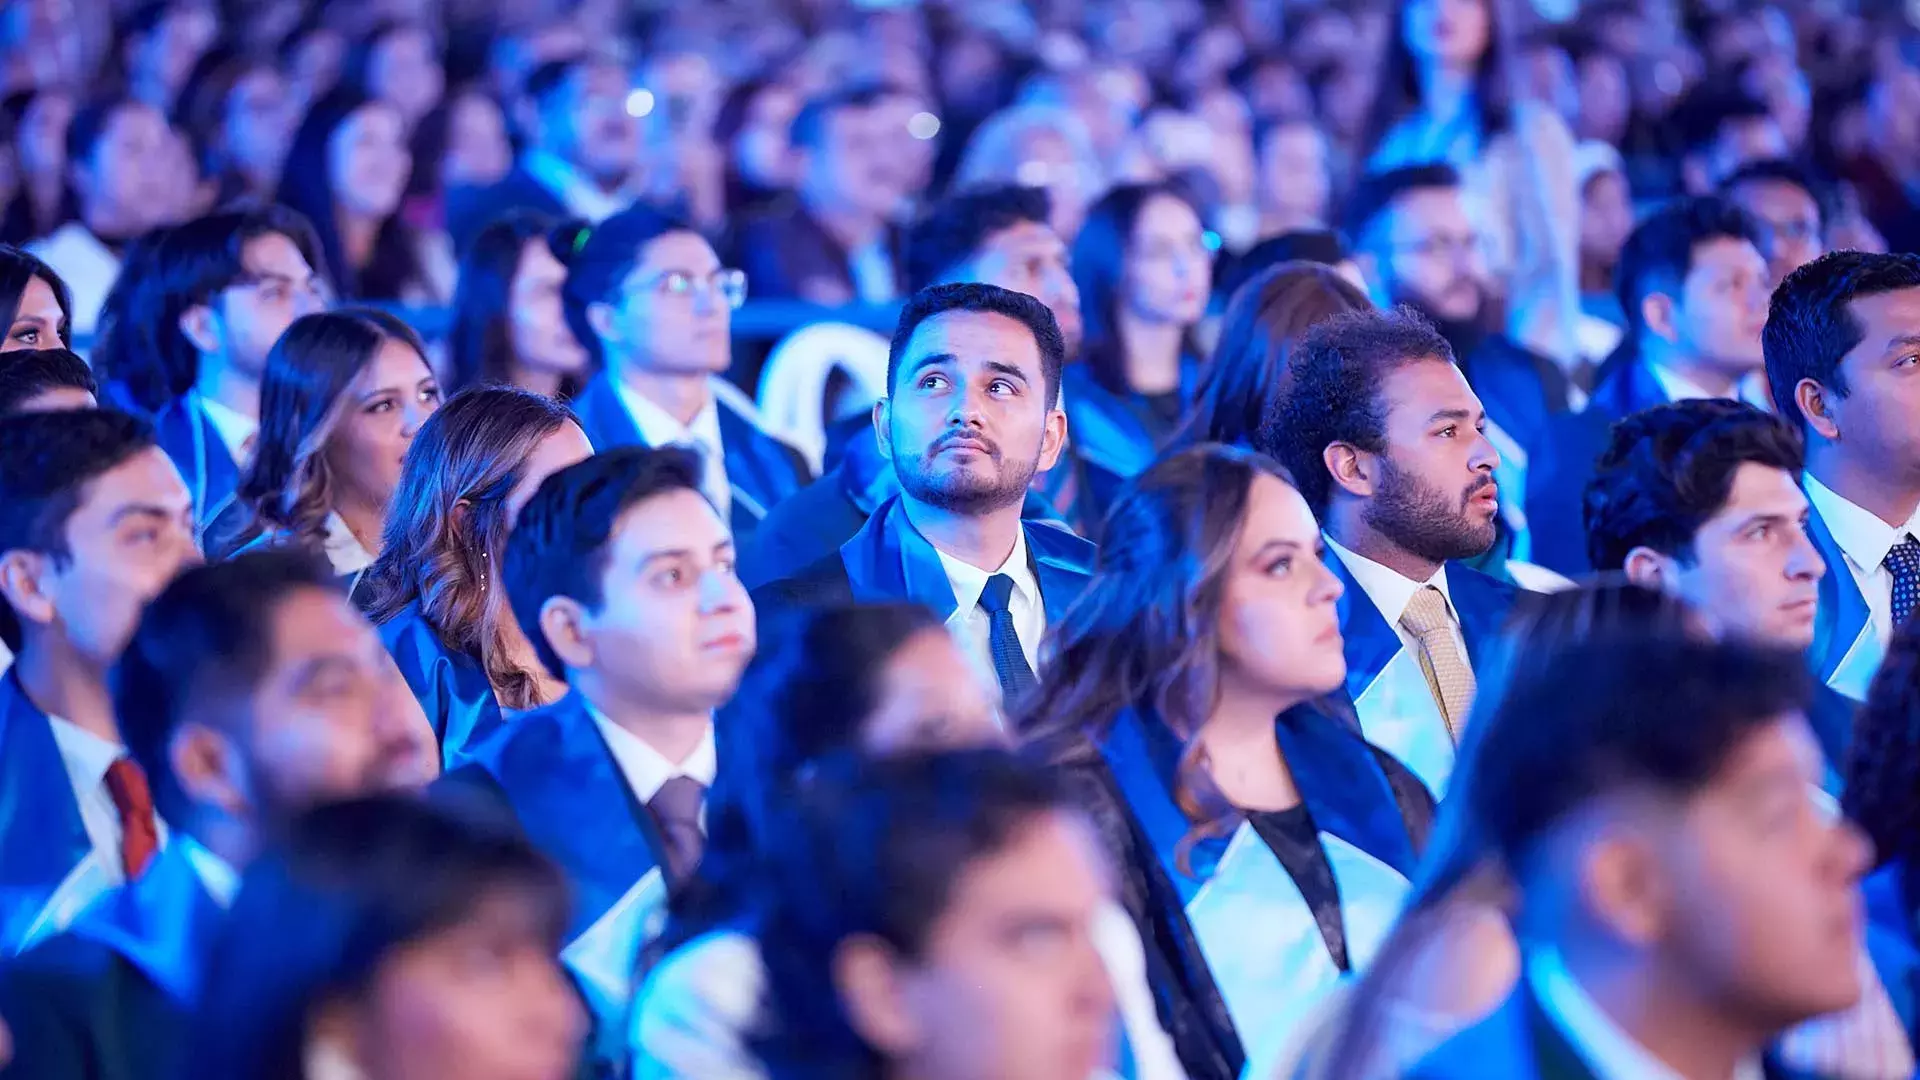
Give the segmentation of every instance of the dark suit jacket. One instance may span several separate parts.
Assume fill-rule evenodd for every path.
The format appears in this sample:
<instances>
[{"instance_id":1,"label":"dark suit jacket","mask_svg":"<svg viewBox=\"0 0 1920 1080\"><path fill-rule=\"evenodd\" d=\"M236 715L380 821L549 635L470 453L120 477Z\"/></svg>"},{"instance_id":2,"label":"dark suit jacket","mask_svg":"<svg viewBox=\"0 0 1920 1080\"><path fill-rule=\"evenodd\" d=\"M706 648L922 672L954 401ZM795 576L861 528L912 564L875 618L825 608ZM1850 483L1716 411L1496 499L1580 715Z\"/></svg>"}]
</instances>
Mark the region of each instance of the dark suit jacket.
<instances>
[{"instance_id":1,"label":"dark suit jacket","mask_svg":"<svg viewBox=\"0 0 1920 1080\"><path fill-rule=\"evenodd\" d=\"M1532 455L1542 439L1552 418L1569 412L1570 383L1564 371L1553 360L1540 356L1499 333L1485 337L1461 363L1462 369L1493 422Z\"/></svg>"},{"instance_id":2,"label":"dark suit jacket","mask_svg":"<svg viewBox=\"0 0 1920 1080\"><path fill-rule=\"evenodd\" d=\"M493 221L514 210L529 210L559 219L571 216L560 199L517 164L504 178L492 186L482 188L456 187L448 190L445 199L446 228L457 252L464 252L477 234Z\"/></svg>"},{"instance_id":3,"label":"dark suit jacket","mask_svg":"<svg viewBox=\"0 0 1920 1080\"><path fill-rule=\"evenodd\" d=\"M753 295L771 299L812 299L810 284L826 285L858 299L848 252L814 219L799 200L786 200L742 223L734 234L732 247L735 265L747 272ZM904 291L903 264L898 232L890 230L887 246L894 262L896 291Z\"/></svg>"},{"instance_id":4,"label":"dark suit jacket","mask_svg":"<svg viewBox=\"0 0 1920 1080\"><path fill-rule=\"evenodd\" d=\"M0 677L0 959L13 953L64 879L93 850L47 716L28 699L14 670Z\"/></svg>"},{"instance_id":5,"label":"dark suit jacket","mask_svg":"<svg viewBox=\"0 0 1920 1080\"><path fill-rule=\"evenodd\" d=\"M1587 553L1583 506L1584 491L1596 463L1609 444L1613 424L1627 416L1667 402L1665 392L1643 364L1626 361L1601 380L1583 413L1552 416L1537 450L1529 464L1525 507L1532 540L1532 561L1568 576L1578 576L1592 571Z\"/></svg>"},{"instance_id":6,"label":"dark suit jacket","mask_svg":"<svg viewBox=\"0 0 1920 1080\"><path fill-rule=\"evenodd\" d=\"M156 442L174 463L188 486L194 501L196 532L204 536L219 517L232 505L241 477L241 471L215 427L191 394L174 400L154 417Z\"/></svg>"}]
</instances>

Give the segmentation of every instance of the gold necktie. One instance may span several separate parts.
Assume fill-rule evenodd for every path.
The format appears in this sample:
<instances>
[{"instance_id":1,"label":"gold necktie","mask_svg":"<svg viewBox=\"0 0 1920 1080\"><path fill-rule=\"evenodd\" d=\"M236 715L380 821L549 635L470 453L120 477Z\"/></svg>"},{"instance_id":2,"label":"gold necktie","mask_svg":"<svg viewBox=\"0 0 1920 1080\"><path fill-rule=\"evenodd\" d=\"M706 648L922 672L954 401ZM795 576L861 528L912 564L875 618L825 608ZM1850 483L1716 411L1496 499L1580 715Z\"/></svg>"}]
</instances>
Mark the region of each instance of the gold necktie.
<instances>
[{"instance_id":1,"label":"gold necktie","mask_svg":"<svg viewBox=\"0 0 1920 1080\"><path fill-rule=\"evenodd\" d=\"M1422 670L1441 709L1450 736L1457 745L1460 730L1468 717L1477 685L1474 674L1456 639L1446 599L1436 586L1428 585L1417 591L1406 607L1399 623L1416 637Z\"/></svg>"}]
</instances>

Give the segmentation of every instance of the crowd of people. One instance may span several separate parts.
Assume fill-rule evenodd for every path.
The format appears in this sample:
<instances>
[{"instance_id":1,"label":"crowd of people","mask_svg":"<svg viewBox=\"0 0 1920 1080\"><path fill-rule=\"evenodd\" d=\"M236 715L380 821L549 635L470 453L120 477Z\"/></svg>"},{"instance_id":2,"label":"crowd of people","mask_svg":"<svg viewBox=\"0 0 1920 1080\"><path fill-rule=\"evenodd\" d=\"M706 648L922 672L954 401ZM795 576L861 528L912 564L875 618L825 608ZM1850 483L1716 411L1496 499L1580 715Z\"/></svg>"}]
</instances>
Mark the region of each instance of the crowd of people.
<instances>
[{"instance_id":1,"label":"crowd of people","mask_svg":"<svg viewBox=\"0 0 1920 1080\"><path fill-rule=\"evenodd\" d=\"M1473 0L1106 0L609 2L16 0L0 9L0 1012L0 1076L39 1080L1814 1080L1908 1080L1920 1038L1920 26L1868 4Z\"/></svg>"}]
</instances>

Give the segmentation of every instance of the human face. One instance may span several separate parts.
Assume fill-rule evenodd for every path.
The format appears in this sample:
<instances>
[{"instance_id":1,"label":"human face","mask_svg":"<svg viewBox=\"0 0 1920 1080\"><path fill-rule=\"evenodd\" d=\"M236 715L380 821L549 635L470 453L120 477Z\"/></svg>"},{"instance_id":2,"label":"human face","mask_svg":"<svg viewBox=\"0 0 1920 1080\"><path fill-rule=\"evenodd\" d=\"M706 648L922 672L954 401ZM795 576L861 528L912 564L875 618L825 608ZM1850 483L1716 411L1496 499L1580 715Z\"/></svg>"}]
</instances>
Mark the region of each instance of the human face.
<instances>
[{"instance_id":1,"label":"human face","mask_svg":"<svg viewBox=\"0 0 1920 1080\"><path fill-rule=\"evenodd\" d=\"M421 27L404 27L388 34L374 47L369 68L369 84L373 93L399 111L409 129L437 104L444 90L444 72L431 36Z\"/></svg>"},{"instance_id":2,"label":"human face","mask_svg":"<svg viewBox=\"0 0 1920 1080\"><path fill-rule=\"evenodd\" d=\"M1486 271L1480 237L1473 225L1459 188L1431 188L1411 191L1399 197L1387 216L1379 250L1373 253L1377 267L1368 274L1385 288L1388 302L1410 304L1445 322L1467 322L1478 318L1482 309Z\"/></svg>"},{"instance_id":3,"label":"human face","mask_svg":"<svg viewBox=\"0 0 1920 1080\"><path fill-rule=\"evenodd\" d=\"M448 117L447 149L441 175L444 186L482 187L500 181L512 167L512 152L501 110L488 97L475 93L464 93L452 104Z\"/></svg>"},{"instance_id":4,"label":"human face","mask_svg":"<svg viewBox=\"0 0 1920 1080\"><path fill-rule=\"evenodd\" d=\"M586 1018L578 997L555 958L535 899L502 887L479 898L469 919L397 950L380 964L351 1025L359 1065L369 1080L563 1080L574 1073L586 1030Z\"/></svg>"},{"instance_id":5,"label":"human face","mask_svg":"<svg viewBox=\"0 0 1920 1080\"><path fill-rule=\"evenodd\" d=\"M1779 1030L1810 1017L1848 1008L1860 995L1858 881L1868 863L1871 847L1855 827L1815 804L1814 797L1822 776L1821 754L1803 716L1790 715L1745 739L1705 792L1691 800L1660 851L1668 905L1659 945L1674 968L1715 989L1753 1030Z\"/></svg>"},{"instance_id":6,"label":"human face","mask_svg":"<svg viewBox=\"0 0 1920 1080\"><path fill-rule=\"evenodd\" d=\"M1671 560L1672 590L1711 620L1719 633L1800 650L1813 641L1819 580L1825 572L1824 561L1804 531L1808 504L1792 474L1750 461L1737 467L1725 506L1701 526L1694 538L1692 560Z\"/></svg>"},{"instance_id":7,"label":"human face","mask_svg":"<svg viewBox=\"0 0 1920 1080\"><path fill-rule=\"evenodd\" d=\"M1624 66L1617 56L1603 52L1595 52L1581 59L1577 65L1579 113L1578 133L1584 138L1591 138L1610 143L1617 142L1624 131L1630 115L1631 98Z\"/></svg>"},{"instance_id":8,"label":"human face","mask_svg":"<svg viewBox=\"0 0 1920 1080\"><path fill-rule=\"evenodd\" d=\"M1109 898L1108 874L1087 826L1074 816L1052 811L1015 831L1001 851L975 859L958 874L945 909L931 926L921 958L896 960L895 991L906 1022L888 1029L883 1054L901 1065L900 1074L939 1080L1053 1080L1093 1076L1112 1064L1114 1003L1110 980L1094 941L1094 926Z\"/></svg>"},{"instance_id":9,"label":"human face","mask_svg":"<svg viewBox=\"0 0 1920 1080\"><path fill-rule=\"evenodd\" d=\"M1452 71L1470 71L1479 63L1489 46L1491 29L1486 0L1411 0L1405 6L1402 27L1405 43L1409 51L1421 64Z\"/></svg>"},{"instance_id":10,"label":"human face","mask_svg":"<svg viewBox=\"0 0 1920 1080\"><path fill-rule=\"evenodd\" d=\"M1295 489L1272 475L1258 473L1249 489L1244 520L1234 542L1225 576L1218 627L1222 688L1300 701L1331 692L1342 684L1346 671L1337 605L1343 585L1322 561L1320 531L1304 499Z\"/></svg>"},{"instance_id":11,"label":"human face","mask_svg":"<svg viewBox=\"0 0 1920 1080\"><path fill-rule=\"evenodd\" d=\"M773 85L760 92L749 107L747 121L733 143L732 150L736 166L743 177L761 188L775 190L789 186L793 182L794 170L793 154L789 136L791 125L801 106L798 96L787 86Z\"/></svg>"},{"instance_id":12,"label":"human face","mask_svg":"<svg viewBox=\"0 0 1920 1080\"><path fill-rule=\"evenodd\" d=\"M37 275L30 279L22 293L18 307L12 318L6 337L0 344L0 352L57 348L63 347L67 329L67 322L51 284Z\"/></svg>"},{"instance_id":13,"label":"human face","mask_svg":"<svg viewBox=\"0 0 1920 1080\"><path fill-rule=\"evenodd\" d=\"M1054 467L1065 436L1066 420L1056 405L1049 406L1039 346L1024 323L998 313L951 311L926 319L915 329L900 357L891 396L875 405L875 429L881 453L893 463L905 495L921 503L960 514L983 515L1020 506L1034 473Z\"/></svg>"},{"instance_id":14,"label":"human face","mask_svg":"<svg viewBox=\"0 0 1920 1080\"><path fill-rule=\"evenodd\" d=\"M651 712L695 713L717 709L731 697L755 648L754 608L736 574L733 537L713 506L695 490L677 489L652 496L629 508L617 519L602 582L602 602L595 610L574 605L581 650L569 649L563 658L570 668L586 668L614 701Z\"/></svg>"},{"instance_id":15,"label":"human face","mask_svg":"<svg viewBox=\"0 0 1920 1080\"><path fill-rule=\"evenodd\" d=\"M584 371L588 357L566 321L561 298L566 269L541 241L535 240L525 245L510 290L509 323L516 363L531 372L566 375Z\"/></svg>"},{"instance_id":16,"label":"human face","mask_svg":"<svg viewBox=\"0 0 1920 1080\"><path fill-rule=\"evenodd\" d=\"M1493 475L1500 456L1485 434L1486 416L1480 402L1455 364L1436 359L1399 365L1386 375L1380 391L1387 408L1386 432L1387 452L1377 459L1379 476L1364 513L1366 523L1388 540L1420 558L1437 563L1485 554L1496 538L1498 487Z\"/></svg>"},{"instance_id":17,"label":"human face","mask_svg":"<svg viewBox=\"0 0 1920 1080\"><path fill-rule=\"evenodd\" d=\"M1675 343L1683 354L1717 370L1736 377L1765 368L1761 340L1768 312L1771 286L1766 261L1748 240L1720 237L1694 246L1693 263L1683 284L1681 302L1675 309Z\"/></svg>"},{"instance_id":18,"label":"human face","mask_svg":"<svg viewBox=\"0 0 1920 1080\"><path fill-rule=\"evenodd\" d=\"M942 628L926 628L909 637L892 652L879 676L880 698L862 726L862 751L875 757L912 752L948 750L997 745L1006 739L996 719L997 711L950 634Z\"/></svg>"},{"instance_id":19,"label":"human face","mask_svg":"<svg viewBox=\"0 0 1920 1080\"><path fill-rule=\"evenodd\" d=\"M1709 179L1716 184L1749 162L1786 158L1789 152L1785 136L1776 120L1769 116L1761 116L1731 122L1723 127L1713 151L1713 174Z\"/></svg>"},{"instance_id":20,"label":"human face","mask_svg":"<svg viewBox=\"0 0 1920 1080\"><path fill-rule=\"evenodd\" d=\"M1920 289L1906 289L1854 299L1848 312L1864 332L1861 341L1841 359L1838 369L1847 390L1844 397L1827 387L1820 398L1825 413L1813 424L1820 435L1855 461L1869 465L1909 484L1920 482Z\"/></svg>"},{"instance_id":21,"label":"human face","mask_svg":"<svg viewBox=\"0 0 1920 1080\"><path fill-rule=\"evenodd\" d=\"M1279 128L1268 134L1263 147L1261 193L1266 204L1276 216L1304 227L1326 222L1331 189L1327 140L1316 125L1296 122Z\"/></svg>"},{"instance_id":22,"label":"human face","mask_svg":"<svg viewBox=\"0 0 1920 1080\"><path fill-rule=\"evenodd\" d=\"M1070 269L1068 248L1049 225L1036 222L1022 222L987 237L974 257L968 279L1032 295L1048 307L1060 327L1069 357L1077 355L1082 337L1080 298Z\"/></svg>"},{"instance_id":23,"label":"human face","mask_svg":"<svg viewBox=\"0 0 1920 1080\"><path fill-rule=\"evenodd\" d=\"M284 597L271 617L271 664L251 696L245 731L244 774L237 778L236 792L257 812L274 821L319 803L423 785L437 773L437 749L420 708L372 627L345 596L328 589L307 588Z\"/></svg>"},{"instance_id":24,"label":"human face","mask_svg":"<svg viewBox=\"0 0 1920 1080\"><path fill-rule=\"evenodd\" d=\"M173 191L169 190L171 133L163 116L156 110L144 104L128 103L115 110L95 146L90 160L75 163L75 177L88 216L100 227L114 231L140 232L163 221L175 203Z\"/></svg>"},{"instance_id":25,"label":"human face","mask_svg":"<svg viewBox=\"0 0 1920 1080\"><path fill-rule=\"evenodd\" d=\"M397 486L407 452L421 425L439 408L442 399L439 384L424 357L403 341L388 338L344 392L343 410L324 451L327 463L341 494L354 496L363 506L385 507Z\"/></svg>"},{"instance_id":26,"label":"human face","mask_svg":"<svg viewBox=\"0 0 1920 1080\"><path fill-rule=\"evenodd\" d=\"M1204 316L1211 285L1211 267L1202 225L1192 208L1180 199L1162 195L1147 200L1136 220L1125 258L1124 304L1137 318L1154 323L1192 326Z\"/></svg>"},{"instance_id":27,"label":"human face","mask_svg":"<svg viewBox=\"0 0 1920 1080\"><path fill-rule=\"evenodd\" d=\"M287 87L281 75L274 68L260 67L248 71L236 81L226 103L224 136L228 152L237 161L261 176L276 176L284 161L291 125Z\"/></svg>"},{"instance_id":28,"label":"human face","mask_svg":"<svg viewBox=\"0 0 1920 1080\"><path fill-rule=\"evenodd\" d=\"M595 64L575 69L566 92L555 96L554 108L560 111L548 121L546 133L554 152L583 170L589 176L603 184L623 183L638 163L641 132L638 121L626 112L627 79L619 67L607 64Z\"/></svg>"},{"instance_id":29,"label":"human face","mask_svg":"<svg viewBox=\"0 0 1920 1080\"><path fill-rule=\"evenodd\" d=\"M520 480L509 494L506 507L509 519L513 520L546 479L557 472L587 459L595 452L584 431L575 424L567 423L540 441L529 455Z\"/></svg>"},{"instance_id":30,"label":"human face","mask_svg":"<svg viewBox=\"0 0 1920 1080\"><path fill-rule=\"evenodd\" d=\"M79 501L65 527L67 558L19 551L0 553L0 587L31 638L34 626L59 636L86 661L104 671L124 649L144 608L182 568L201 561L193 523L193 500L174 465L158 447L141 451L82 486Z\"/></svg>"},{"instance_id":31,"label":"human face","mask_svg":"<svg viewBox=\"0 0 1920 1080\"><path fill-rule=\"evenodd\" d=\"M804 153L804 196L832 208L846 208L877 217L893 213L902 194L895 166L887 157L897 148L892 111L879 102L868 108L848 107L838 109L826 118L821 147Z\"/></svg>"},{"instance_id":32,"label":"human face","mask_svg":"<svg viewBox=\"0 0 1920 1080\"><path fill-rule=\"evenodd\" d=\"M17 135L17 143L21 170L28 179L47 178L57 180L63 175L66 164L65 137L76 109L73 98L57 91L43 90L35 95L22 117Z\"/></svg>"},{"instance_id":33,"label":"human face","mask_svg":"<svg viewBox=\"0 0 1920 1080\"><path fill-rule=\"evenodd\" d=\"M1633 225L1633 212L1626 178L1620 172L1606 171L1595 175L1588 183L1582 193L1580 248L1582 257L1589 265L1610 269L1617 264L1621 251Z\"/></svg>"},{"instance_id":34,"label":"human face","mask_svg":"<svg viewBox=\"0 0 1920 1080\"><path fill-rule=\"evenodd\" d=\"M328 154L334 198L341 208L360 217L384 220L397 210L412 168L411 153L405 142L403 116L390 105L372 101L354 112L334 131L329 141Z\"/></svg>"},{"instance_id":35,"label":"human face","mask_svg":"<svg viewBox=\"0 0 1920 1080\"><path fill-rule=\"evenodd\" d=\"M599 327L615 363L628 363L658 374L718 374L727 370L731 357L730 323L733 306L720 279L726 270L709 243L696 232L672 232L646 243L637 264L621 284L616 308L604 310Z\"/></svg>"},{"instance_id":36,"label":"human face","mask_svg":"<svg viewBox=\"0 0 1920 1080\"><path fill-rule=\"evenodd\" d=\"M268 354L285 330L299 317L323 310L324 304L316 274L296 244L284 234L267 233L248 241L242 249L240 278L220 294L212 310L217 317L218 344L230 364L243 373L256 379L263 377Z\"/></svg>"},{"instance_id":37,"label":"human face","mask_svg":"<svg viewBox=\"0 0 1920 1080\"><path fill-rule=\"evenodd\" d=\"M1767 260L1770 278L1776 284L1794 270L1818 257L1825 251L1820 207L1810 193L1796 184L1779 180L1757 180L1742 184L1731 193L1733 200L1750 214L1760 226L1761 246Z\"/></svg>"}]
</instances>

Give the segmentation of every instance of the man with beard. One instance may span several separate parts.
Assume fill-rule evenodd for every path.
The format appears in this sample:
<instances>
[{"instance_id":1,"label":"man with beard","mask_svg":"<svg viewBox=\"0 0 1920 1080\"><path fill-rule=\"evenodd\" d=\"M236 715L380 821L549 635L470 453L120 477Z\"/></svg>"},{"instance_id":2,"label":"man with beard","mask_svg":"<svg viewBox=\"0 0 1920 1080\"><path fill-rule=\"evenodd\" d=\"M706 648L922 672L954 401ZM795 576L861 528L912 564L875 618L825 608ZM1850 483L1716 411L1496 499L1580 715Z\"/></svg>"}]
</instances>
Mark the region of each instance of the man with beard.
<instances>
[{"instance_id":1,"label":"man with beard","mask_svg":"<svg viewBox=\"0 0 1920 1080\"><path fill-rule=\"evenodd\" d=\"M1294 389L1255 442L1287 466L1326 534L1329 564L1347 587L1340 603L1347 666L1346 689L1364 736L1408 765L1438 795L1444 792L1477 683L1473 668L1480 648L1495 637L1517 594L1508 584L1454 563L1484 554L1496 540L1499 453L1486 436L1486 411L1460 371L1447 340L1417 313L1403 309L1340 314L1311 329L1294 353Z\"/></svg>"},{"instance_id":2,"label":"man with beard","mask_svg":"<svg viewBox=\"0 0 1920 1080\"><path fill-rule=\"evenodd\" d=\"M880 452L891 462L901 487L839 551L755 592L754 602L763 617L792 604L905 601L923 604L940 615L1008 708L1034 682L1041 636L1086 585L1093 546L1061 527L1021 517L1031 477L1056 464L1068 431L1058 402L1065 348L1059 327L1046 306L1033 297L989 284L936 285L914 294L901 316L890 347L887 396L873 410Z\"/></svg>"}]
</instances>

